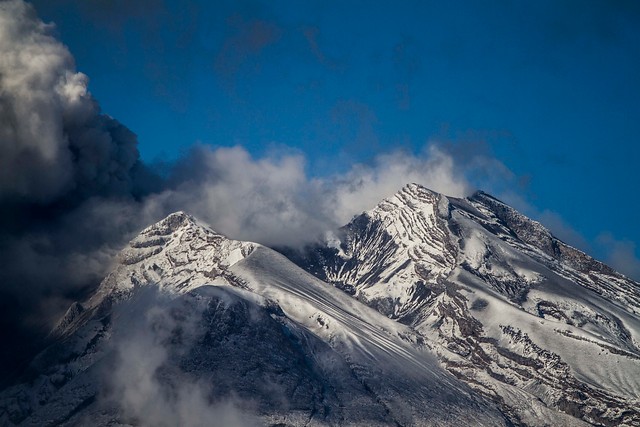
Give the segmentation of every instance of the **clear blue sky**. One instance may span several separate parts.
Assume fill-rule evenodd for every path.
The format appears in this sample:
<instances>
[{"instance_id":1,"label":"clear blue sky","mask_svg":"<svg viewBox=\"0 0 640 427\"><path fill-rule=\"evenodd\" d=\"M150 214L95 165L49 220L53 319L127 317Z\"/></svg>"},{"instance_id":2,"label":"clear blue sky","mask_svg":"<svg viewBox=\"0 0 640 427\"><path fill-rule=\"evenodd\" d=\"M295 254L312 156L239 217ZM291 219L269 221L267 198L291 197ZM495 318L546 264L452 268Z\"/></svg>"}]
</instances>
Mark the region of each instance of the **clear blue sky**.
<instances>
[{"instance_id":1,"label":"clear blue sky","mask_svg":"<svg viewBox=\"0 0 640 427\"><path fill-rule=\"evenodd\" d=\"M430 140L439 140L462 150L481 150L503 162L517 176L518 189L537 211L552 210L584 238L592 253L604 259L617 249L635 257L633 245L640 242L640 230L637 225L640 148L640 3L635 1L322 1L306 1L34 0L41 19L56 22L59 36L75 56L78 69L91 77L90 89L105 111L138 134L141 154L146 161L174 158L196 141L216 146L243 145L256 157L277 146L292 147L307 155L311 175L338 173L354 162L368 162L378 153L400 148L417 153Z\"/></svg>"}]
</instances>

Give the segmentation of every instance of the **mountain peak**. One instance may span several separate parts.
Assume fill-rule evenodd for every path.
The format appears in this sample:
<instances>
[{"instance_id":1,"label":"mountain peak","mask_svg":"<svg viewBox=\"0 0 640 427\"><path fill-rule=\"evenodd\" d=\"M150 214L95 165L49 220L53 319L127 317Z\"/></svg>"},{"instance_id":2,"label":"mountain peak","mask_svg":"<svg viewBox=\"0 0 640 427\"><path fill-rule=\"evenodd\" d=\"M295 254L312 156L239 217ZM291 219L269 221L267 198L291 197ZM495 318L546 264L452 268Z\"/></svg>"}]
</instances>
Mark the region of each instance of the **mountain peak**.
<instances>
[{"instance_id":1,"label":"mountain peak","mask_svg":"<svg viewBox=\"0 0 640 427\"><path fill-rule=\"evenodd\" d=\"M407 209L412 210L425 211L440 211L447 206L447 197L420 184L414 183L409 183L392 196L382 201L373 209L369 211L371 215L378 217L387 217L392 212L399 213Z\"/></svg>"},{"instance_id":2,"label":"mountain peak","mask_svg":"<svg viewBox=\"0 0 640 427\"><path fill-rule=\"evenodd\" d=\"M218 378L250 393L251 400L267 397L259 408L276 408L262 415L273 425L284 416L289 424L414 425L440 422L432 417L444 414L442 425L638 425L637 396L640 395L640 286L556 239L538 223L481 190L466 198L448 197L413 182L344 226L340 236L344 241L312 247L294 260L306 272L262 245L230 240L183 211L173 213L144 230L120 254L114 270L105 279L91 301L73 304L52 335L58 341L51 351L38 359L43 372L54 373L45 380L21 389L33 394L33 405L19 408L17 418L31 416L24 424L41 425L42 419L60 414L60 422L81 412L83 420L104 409L91 403L100 385L93 376L105 351L118 342L118 334L132 329L132 320L149 316L143 311L148 297L162 294L162 299L171 299L169 323L177 327L168 342L167 369L162 372L170 391L177 382L163 374L174 372L181 377ZM289 388L286 396L302 395L299 416L292 419L288 401L285 409L266 403L275 388L255 389L265 378ZM0 395L1 418L25 400L22 394ZM494 420L491 400L502 415ZM470 396L473 406L460 406ZM60 367L49 360L62 360Z\"/></svg>"},{"instance_id":3,"label":"mountain peak","mask_svg":"<svg viewBox=\"0 0 640 427\"><path fill-rule=\"evenodd\" d=\"M488 199L506 205L503 201L492 195L482 190L476 190L472 195L468 196L469 201L470 200L477 200Z\"/></svg>"},{"instance_id":4,"label":"mountain peak","mask_svg":"<svg viewBox=\"0 0 640 427\"><path fill-rule=\"evenodd\" d=\"M435 191L421 184L413 182L405 185L399 192L405 194L421 199L427 197L427 198L435 196L442 196L442 194Z\"/></svg>"},{"instance_id":5,"label":"mountain peak","mask_svg":"<svg viewBox=\"0 0 640 427\"><path fill-rule=\"evenodd\" d=\"M164 235L168 235L183 227L194 226L199 222L192 216L183 211L178 211L168 215L168 216L143 230L140 234L161 236Z\"/></svg>"},{"instance_id":6,"label":"mountain peak","mask_svg":"<svg viewBox=\"0 0 640 427\"><path fill-rule=\"evenodd\" d=\"M177 211L140 232L118 256L118 265L102 282L97 292L87 305L94 306L110 295L116 298L126 298L135 287L154 285L167 292L181 294L207 283L228 284L225 274L226 269L252 252L257 244L232 240L218 233L192 216L182 211Z\"/></svg>"}]
</instances>

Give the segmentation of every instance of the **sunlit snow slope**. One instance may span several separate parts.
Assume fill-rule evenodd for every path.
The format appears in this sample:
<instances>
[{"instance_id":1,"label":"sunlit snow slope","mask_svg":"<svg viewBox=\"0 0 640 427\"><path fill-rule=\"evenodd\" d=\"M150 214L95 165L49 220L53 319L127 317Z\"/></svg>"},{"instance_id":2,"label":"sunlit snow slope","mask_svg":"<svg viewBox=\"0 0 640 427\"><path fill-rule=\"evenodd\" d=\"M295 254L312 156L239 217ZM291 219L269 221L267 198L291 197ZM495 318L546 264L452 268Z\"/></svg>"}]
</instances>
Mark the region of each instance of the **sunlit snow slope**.
<instances>
[{"instance_id":1,"label":"sunlit snow slope","mask_svg":"<svg viewBox=\"0 0 640 427\"><path fill-rule=\"evenodd\" d=\"M281 253L257 244L230 240L184 213L175 213L142 231L119 255L116 266L87 301L74 303L50 335L50 346L34 359L20 383L0 392L0 425L145 425L394 426L525 425L529 426L640 425L640 285L552 236L543 226L481 191L466 199L449 198L413 183L372 209L356 217L330 241L300 250L278 248Z\"/></svg>"},{"instance_id":2,"label":"sunlit snow slope","mask_svg":"<svg viewBox=\"0 0 640 427\"><path fill-rule=\"evenodd\" d=\"M184 213L176 213L141 232L120 255L118 264L88 301L74 304L52 334L53 344L35 359L23 383L4 391L0 397L0 423L4 425L113 425L227 425L244 424L289 426L336 425L509 425L509 419L492 400L478 393L443 367L428 343L414 330L383 315L306 272L275 251L256 244L229 240ZM229 404L244 416L224 422Z\"/></svg>"},{"instance_id":3,"label":"sunlit snow slope","mask_svg":"<svg viewBox=\"0 0 640 427\"><path fill-rule=\"evenodd\" d=\"M555 238L540 224L527 218L495 198L480 192L466 199L450 198L411 183L394 196L355 218L341 230L340 241L308 248L304 254L290 250L282 250L297 264L389 317L412 328L432 343L444 366L479 392L490 396L518 422L534 425L563 425L556 417L560 412L597 425L640 425L640 285Z\"/></svg>"}]
</instances>

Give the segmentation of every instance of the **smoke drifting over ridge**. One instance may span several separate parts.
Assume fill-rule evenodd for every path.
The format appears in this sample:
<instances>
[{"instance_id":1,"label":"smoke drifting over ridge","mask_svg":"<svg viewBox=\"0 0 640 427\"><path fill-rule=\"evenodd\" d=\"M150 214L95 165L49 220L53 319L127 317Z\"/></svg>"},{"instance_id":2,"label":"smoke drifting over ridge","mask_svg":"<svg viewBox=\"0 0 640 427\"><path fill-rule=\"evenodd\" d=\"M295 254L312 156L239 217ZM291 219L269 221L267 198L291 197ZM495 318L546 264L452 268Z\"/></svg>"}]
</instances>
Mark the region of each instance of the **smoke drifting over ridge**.
<instances>
[{"instance_id":1,"label":"smoke drifting over ridge","mask_svg":"<svg viewBox=\"0 0 640 427\"><path fill-rule=\"evenodd\" d=\"M254 160L243 147L211 149L205 146L195 146L189 155L177 163L164 191L150 196L144 202L155 211L173 211L183 209L211 224L213 228L235 239L256 241L271 245L299 245L310 242L323 234L345 224L355 215L376 205L381 199L392 195L408 182L428 183L434 190L461 197L472 189L456 166L452 158L436 146L430 146L423 156L419 157L400 152L378 156L373 165L356 165L344 174L327 178L311 178L305 173L305 158L295 154Z\"/></svg>"},{"instance_id":2,"label":"smoke drifting over ridge","mask_svg":"<svg viewBox=\"0 0 640 427\"><path fill-rule=\"evenodd\" d=\"M84 298L108 271L114 255L142 228L174 211L184 210L211 224L214 229L230 237L273 245L301 245L346 223L354 215L373 206L409 182L417 182L451 196L465 196L474 189L465 176L481 177L473 182L491 190L493 182L515 180L505 165L481 152L458 159L439 144L430 144L418 155L398 151L379 155L370 165L355 165L342 175L320 178L310 177L305 170L306 159L298 153L254 158L242 147L222 148L194 145L184 157L168 167L168 172L161 175L140 160L135 133L102 111L88 89L88 77L77 71L70 51L53 36L53 26L42 22L32 7L21 0L0 1L0 258L4 262L0 274L0 340L14 344L0 349L0 366L10 369L33 351L34 337L46 333L72 300Z\"/></svg>"},{"instance_id":3,"label":"smoke drifting over ridge","mask_svg":"<svg viewBox=\"0 0 640 427\"><path fill-rule=\"evenodd\" d=\"M207 221L217 230L234 238L252 240L270 244L301 244L345 223L353 215L372 206L410 181L428 182L434 189L460 196L470 189L468 183L456 173L453 159L433 146L421 157L398 153L380 156L373 166L356 165L346 175L323 179L310 179L305 172L305 159L297 154L255 159L241 147L215 149L205 146L194 146L184 158L170 166L168 175L162 178L140 161L135 134L115 119L101 112L99 104L89 92L87 76L77 71L71 52L53 36L54 27L41 21L32 7L21 0L0 1L0 238L0 255L5 266L0 272L1 327L3 338L16 345L3 347L0 364L13 367L28 348L34 333L44 333L73 299L80 299L95 286L108 270L113 256L138 230L176 210L185 210Z\"/></svg>"}]
</instances>

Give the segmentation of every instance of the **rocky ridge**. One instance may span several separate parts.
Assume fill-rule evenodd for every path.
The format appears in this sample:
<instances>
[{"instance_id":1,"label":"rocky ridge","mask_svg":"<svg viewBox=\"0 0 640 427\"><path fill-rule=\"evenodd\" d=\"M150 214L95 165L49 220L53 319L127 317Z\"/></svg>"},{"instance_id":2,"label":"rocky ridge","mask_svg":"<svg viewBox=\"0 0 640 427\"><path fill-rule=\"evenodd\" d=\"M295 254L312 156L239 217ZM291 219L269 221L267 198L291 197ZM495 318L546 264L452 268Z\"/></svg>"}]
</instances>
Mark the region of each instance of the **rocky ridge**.
<instances>
[{"instance_id":1,"label":"rocky ridge","mask_svg":"<svg viewBox=\"0 0 640 427\"><path fill-rule=\"evenodd\" d=\"M597 425L640 424L639 395L640 387L638 300L640 289L638 284L556 238L538 222L531 220L495 198L480 192L466 199L450 198L411 183L394 196L355 218L341 230L339 247L334 243L309 247L303 254L284 250L297 264L389 317L411 327L436 345L440 360L451 372L494 400L524 424L534 424L541 418L536 404L563 412ZM523 400L534 401L523 406Z\"/></svg>"},{"instance_id":2,"label":"rocky ridge","mask_svg":"<svg viewBox=\"0 0 640 427\"><path fill-rule=\"evenodd\" d=\"M490 400L478 395L441 367L432 350L414 330L387 318L297 267L280 254L260 245L227 239L185 213L177 213L142 231L119 255L117 265L89 300L73 304L54 332L55 342L34 360L22 382L0 393L0 422L4 425L162 425L200 425L203 421L224 424L222 415L232 413L232 425L308 426L339 425L456 425L472 422L482 425L508 425L509 420Z\"/></svg>"},{"instance_id":3,"label":"rocky ridge","mask_svg":"<svg viewBox=\"0 0 640 427\"><path fill-rule=\"evenodd\" d=\"M465 199L451 198L412 183L341 228L336 239L301 250L280 249L285 257L259 244L230 240L181 211L143 230L118 256L117 264L90 299L73 304L51 335L52 344L33 361L22 382L0 393L0 425L108 425L196 425L217 420L224 425L442 425L640 425L640 320L637 313L640 285L554 237L546 228L481 191Z\"/></svg>"}]
</instances>

